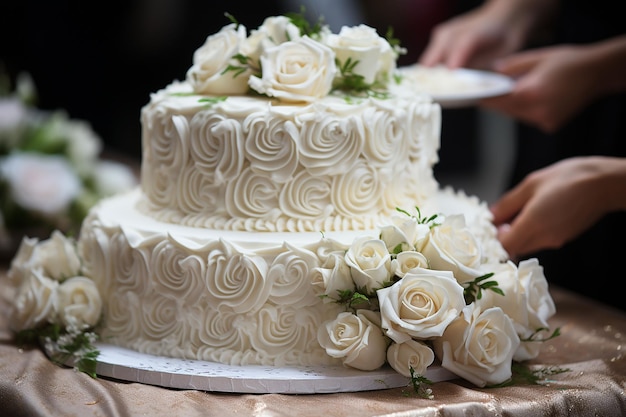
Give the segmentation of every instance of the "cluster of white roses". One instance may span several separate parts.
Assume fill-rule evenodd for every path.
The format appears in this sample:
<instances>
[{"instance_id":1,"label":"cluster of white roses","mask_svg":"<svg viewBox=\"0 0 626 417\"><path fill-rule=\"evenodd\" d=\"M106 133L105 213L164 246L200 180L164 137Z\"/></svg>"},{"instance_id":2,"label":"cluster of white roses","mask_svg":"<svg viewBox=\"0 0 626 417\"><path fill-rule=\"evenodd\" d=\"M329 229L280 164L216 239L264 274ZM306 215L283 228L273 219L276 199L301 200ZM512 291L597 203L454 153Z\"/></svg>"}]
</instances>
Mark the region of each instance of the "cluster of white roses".
<instances>
[{"instance_id":1,"label":"cluster of white roses","mask_svg":"<svg viewBox=\"0 0 626 417\"><path fill-rule=\"evenodd\" d=\"M22 231L27 228L43 227L42 234L48 235L54 228L66 231L78 228L88 209L99 199L130 188L136 184L135 175L129 167L115 161L98 159L103 147L102 141L87 122L68 118L64 111L44 112L33 106L35 91L34 83L26 73L17 78L16 92L0 97L0 201L0 247L11 244L10 230Z\"/></svg>"},{"instance_id":2,"label":"cluster of white roses","mask_svg":"<svg viewBox=\"0 0 626 417\"><path fill-rule=\"evenodd\" d=\"M81 274L81 261L76 248L76 243L56 229L47 240L41 241L35 238L24 237L8 272L8 278L16 290L10 313L10 327L15 333L29 332L38 337L43 337L47 353L53 358L73 355L78 362L83 356L92 354L96 335L90 332L100 321L103 303L99 291L91 279Z\"/></svg>"},{"instance_id":3,"label":"cluster of white roses","mask_svg":"<svg viewBox=\"0 0 626 417\"><path fill-rule=\"evenodd\" d=\"M228 95L246 94L250 89L285 102L311 102L327 95L346 77L356 77L360 86L386 85L396 66L397 57L404 50L393 46L384 38L378 35L375 29L365 25L350 27L344 26L338 34L331 33L327 26L321 24L317 32L307 33L290 18L285 16L267 17L261 26L248 35L245 27L237 23L229 24L207 38L205 42L193 55L193 64L187 73L187 79L197 94Z\"/></svg>"},{"instance_id":4,"label":"cluster of white roses","mask_svg":"<svg viewBox=\"0 0 626 417\"><path fill-rule=\"evenodd\" d=\"M318 341L330 356L342 359L344 364L362 370L373 370L387 362L399 373L408 377L423 375L437 356L443 367L480 387L503 383L511 378L513 361L522 361L537 357L541 343L537 333L549 330L548 319L556 312L542 268L534 258L522 261L517 265L510 261L493 263L484 261L480 242L466 225L464 215L421 218L418 210L416 215L396 215L390 225L381 228L379 237L365 237L355 240L343 258L336 258L319 273L324 277L325 295L328 301L345 303L348 309L319 329Z\"/></svg>"}]
</instances>

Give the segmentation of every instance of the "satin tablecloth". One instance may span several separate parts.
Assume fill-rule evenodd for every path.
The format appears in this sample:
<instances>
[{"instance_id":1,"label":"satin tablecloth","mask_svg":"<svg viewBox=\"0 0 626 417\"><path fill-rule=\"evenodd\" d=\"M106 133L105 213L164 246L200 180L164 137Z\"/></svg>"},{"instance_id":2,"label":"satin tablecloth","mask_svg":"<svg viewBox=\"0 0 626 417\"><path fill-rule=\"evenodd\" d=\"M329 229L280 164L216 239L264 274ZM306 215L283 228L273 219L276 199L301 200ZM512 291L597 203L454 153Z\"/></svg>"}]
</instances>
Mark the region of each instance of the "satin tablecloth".
<instances>
[{"instance_id":1,"label":"satin tablecloth","mask_svg":"<svg viewBox=\"0 0 626 417\"><path fill-rule=\"evenodd\" d=\"M479 389L459 379L432 385L434 400L422 399L406 388L350 393L293 395L283 394L233 394L171 389L99 377L95 379L69 368L55 365L36 347L21 349L16 346L8 326L8 300L11 296L4 268L0 270L0 415L9 417L28 416L210 416L270 416L274 417L315 416L392 416L396 417L427 416L626 416L626 314L599 304L567 291L552 286L551 291L557 306L557 313L551 320L551 326L561 326L562 335L544 344L541 354L531 364L567 367L568 372L556 375L545 385L525 385Z\"/></svg>"}]
</instances>

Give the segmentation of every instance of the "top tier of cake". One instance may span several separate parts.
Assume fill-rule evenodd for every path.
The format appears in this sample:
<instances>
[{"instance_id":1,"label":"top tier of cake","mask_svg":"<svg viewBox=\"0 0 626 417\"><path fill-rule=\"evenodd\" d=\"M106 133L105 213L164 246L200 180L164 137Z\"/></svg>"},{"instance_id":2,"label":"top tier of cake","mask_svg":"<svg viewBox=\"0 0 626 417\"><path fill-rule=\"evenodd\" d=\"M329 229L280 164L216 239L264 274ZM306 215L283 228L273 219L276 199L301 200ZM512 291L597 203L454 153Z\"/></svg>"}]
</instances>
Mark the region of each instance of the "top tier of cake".
<instances>
[{"instance_id":1,"label":"top tier of cake","mask_svg":"<svg viewBox=\"0 0 626 417\"><path fill-rule=\"evenodd\" d=\"M397 75L396 61L399 50L368 26L344 27L338 35L324 27L316 33L306 32L290 19L280 16L266 19L262 26L248 34L241 25L231 24L214 34L196 51L185 81L173 83L152 95L150 101L142 110L142 188L144 195L138 209L157 220L189 226L228 230L285 232L369 230L375 228L399 207L409 209L427 200L438 188L431 169L437 161L440 138L441 109L428 97L412 93Z\"/></svg>"},{"instance_id":2,"label":"top tier of cake","mask_svg":"<svg viewBox=\"0 0 626 417\"><path fill-rule=\"evenodd\" d=\"M155 94L142 112L143 141L142 188L146 197L141 210L159 220L192 226L233 230L286 231L372 230L399 207L412 207L432 195L436 187L432 172L439 146L440 108L428 100L412 98L366 99L348 103L341 98L327 97L313 103L301 105L274 103L267 99L235 95L213 105L202 101L202 96L182 94L192 92L188 83L176 83Z\"/></svg>"}]
</instances>

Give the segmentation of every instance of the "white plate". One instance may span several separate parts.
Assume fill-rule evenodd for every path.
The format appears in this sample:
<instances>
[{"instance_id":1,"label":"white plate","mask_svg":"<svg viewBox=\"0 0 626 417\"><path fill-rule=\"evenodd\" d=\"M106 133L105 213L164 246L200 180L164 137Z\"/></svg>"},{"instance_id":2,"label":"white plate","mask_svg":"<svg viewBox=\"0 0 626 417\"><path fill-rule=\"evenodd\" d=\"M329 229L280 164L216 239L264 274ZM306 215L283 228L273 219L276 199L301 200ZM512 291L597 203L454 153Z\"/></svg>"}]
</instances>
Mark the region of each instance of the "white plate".
<instances>
[{"instance_id":1,"label":"white plate","mask_svg":"<svg viewBox=\"0 0 626 417\"><path fill-rule=\"evenodd\" d=\"M340 366L313 366L291 367L251 366L234 366L205 361L178 359L145 354L117 346L98 342L96 346L100 351L96 371L98 375L121 380L171 388L236 393L269 393L302 394L348 392L376 390L403 387L408 386L409 379L399 374L390 367L384 367L376 371L364 372ZM431 365L425 376L434 382L444 381L457 378L454 374L437 365Z\"/></svg>"},{"instance_id":2,"label":"white plate","mask_svg":"<svg viewBox=\"0 0 626 417\"><path fill-rule=\"evenodd\" d=\"M511 78L497 73L462 68L453 70L442 67L426 67L417 64L397 68L403 76L403 84L413 89L418 93L424 93L429 95L444 108L452 108L474 106L481 99L503 95L508 93L512 90L514 82Z\"/></svg>"}]
</instances>

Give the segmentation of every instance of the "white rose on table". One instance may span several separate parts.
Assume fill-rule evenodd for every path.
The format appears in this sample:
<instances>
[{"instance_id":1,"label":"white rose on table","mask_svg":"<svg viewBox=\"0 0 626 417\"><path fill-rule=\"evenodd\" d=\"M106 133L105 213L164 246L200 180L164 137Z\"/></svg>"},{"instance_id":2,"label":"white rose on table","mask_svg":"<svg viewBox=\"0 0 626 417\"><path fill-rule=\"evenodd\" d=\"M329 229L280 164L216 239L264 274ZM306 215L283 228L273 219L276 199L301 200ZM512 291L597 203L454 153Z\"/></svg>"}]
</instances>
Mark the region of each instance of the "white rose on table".
<instances>
[{"instance_id":1,"label":"white rose on table","mask_svg":"<svg viewBox=\"0 0 626 417\"><path fill-rule=\"evenodd\" d=\"M248 79L252 70L234 58L240 51L240 47L246 38L246 29L243 25L229 24L216 33L208 36L204 44L193 53L193 64L186 73L187 81L192 85L194 92L200 94L245 94L248 89ZM229 65L244 69L242 73L234 70L227 70Z\"/></svg>"},{"instance_id":2,"label":"white rose on table","mask_svg":"<svg viewBox=\"0 0 626 417\"><path fill-rule=\"evenodd\" d=\"M407 377L411 377L410 368L413 368L415 374L423 376L426 372L427 368L433 363L435 356L433 351L428 345L421 341L411 339L401 343L393 343L388 347L387 354L387 361L392 368L402 375Z\"/></svg>"},{"instance_id":3,"label":"white rose on table","mask_svg":"<svg viewBox=\"0 0 626 417\"><path fill-rule=\"evenodd\" d=\"M369 310L357 310L356 314L345 312L340 313L336 319L326 322L318 330L318 341L330 357L343 359L343 364L360 370L367 371L376 369L384 364L386 357L387 341L380 327L380 320L377 313Z\"/></svg>"},{"instance_id":4,"label":"white rose on table","mask_svg":"<svg viewBox=\"0 0 626 417\"><path fill-rule=\"evenodd\" d=\"M81 191L81 184L80 180L66 159L60 156L31 153L15 153L0 161L0 175L8 184L15 202L24 209L42 213L49 216L54 216L64 212Z\"/></svg>"},{"instance_id":5,"label":"white rose on table","mask_svg":"<svg viewBox=\"0 0 626 417\"><path fill-rule=\"evenodd\" d=\"M409 272L400 280L391 286L377 291L379 301L382 326L388 336L397 343L403 343L412 338L429 339L442 335L450 323L458 316L465 306L463 288L449 271L424 270Z\"/></svg>"},{"instance_id":6,"label":"white rose on table","mask_svg":"<svg viewBox=\"0 0 626 417\"><path fill-rule=\"evenodd\" d=\"M383 75L389 73L394 67L389 63L395 63L395 58L393 50L387 40L379 36L376 29L363 24L353 27L343 26L338 34L329 34L325 39L325 43L332 48L335 53L340 65L344 65L349 61L356 64L352 70L353 73L362 76L365 83L371 84L377 81L384 81Z\"/></svg>"},{"instance_id":7,"label":"white rose on table","mask_svg":"<svg viewBox=\"0 0 626 417\"><path fill-rule=\"evenodd\" d=\"M249 80L249 86L260 94L264 94L286 102L311 102L327 95L331 90L333 81L337 71L334 54L332 49L306 36L294 40L285 42L264 51L260 58L263 71L261 78L253 75Z\"/></svg>"},{"instance_id":8,"label":"white rose on table","mask_svg":"<svg viewBox=\"0 0 626 417\"><path fill-rule=\"evenodd\" d=\"M497 294L492 291L484 291L481 299L476 301L477 305L484 309L495 306L500 307L513 321L517 334L523 339L528 338L540 328L548 330L549 326L547 319L557 312L554 303L548 290L548 283L543 273L543 269L535 258L522 261L517 266L511 261L491 267L495 275L489 279L497 282L504 295ZM537 356L543 343L539 341L523 341L514 356L514 360L519 361L529 360ZM541 333L537 337L548 336L548 333Z\"/></svg>"},{"instance_id":9,"label":"white rose on table","mask_svg":"<svg viewBox=\"0 0 626 417\"><path fill-rule=\"evenodd\" d=\"M461 283L470 281L484 274L480 269L482 258L482 253L480 243L466 225L464 215L453 215L445 218L442 223L431 228L429 233L423 241L418 244L418 250L426 256L432 269L452 271L456 279Z\"/></svg>"},{"instance_id":10,"label":"white rose on table","mask_svg":"<svg viewBox=\"0 0 626 417\"><path fill-rule=\"evenodd\" d=\"M408 273L417 269L428 269L429 267L427 258L423 254L419 252L413 251L404 251L397 255L396 259L392 260L392 272L399 277L404 277Z\"/></svg>"},{"instance_id":11,"label":"white rose on table","mask_svg":"<svg viewBox=\"0 0 626 417\"><path fill-rule=\"evenodd\" d=\"M85 327L92 327L96 325L100 319L102 308L102 301L96 285L91 279L81 276L77 276L68 279L59 285L58 290L58 301L57 308L58 316L62 324L69 328L70 327L81 329Z\"/></svg>"},{"instance_id":12,"label":"white rose on table","mask_svg":"<svg viewBox=\"0 0 626 417\"><path fill-rule=\"evenodd\" d=\"M38 239L24 236L16 253L11 261L11 264L9 269L7 275L13 286L18 287L22 283L24 279L30 272L33 263L32 256L38 243Z\"/></svg>"},{"instance_id":13,"label":"white rose on table","mask_svg":"<svg viewBox=\"0 0 626 417\"><path fill-rule=\"evenodd\" d=\"M429 234L430 230L429 225L418 223L414 217L396 215L391 217L391 223L380 228L381 233L380 237L387 245L389 251L393 253L398 248L404 251L410 250L414 250L416 242L423 240Z\"/></svg>"},{"instance_id":14,"label":"white rose on table","mask_svg":"<svg viewBox=\"0 0 626 417\"><path fill-rule=\"evenodd\" d=\"M18 290L14 301L10 315L10 325L13 331L18 332L23 330L32 329L53 320L56 310L58 282L51 279L45 276L41 268L31 270L29 274L25 277Z\"/></svg>"},{"instance_id":15,"label":"white rose on table","mask_svg":"<svg viewBox=\"0 0 626 417\"><path fill-rule=\"evenodd\" d=\"M483 310L474 303L470 303L462 312L460 316L449 325L442 336L433 340L433 347L444 368L480 387L502 383L510 379L512 375L512 358L521 342L510 318L498 307L493 307Z\"/></svg>"},{"instance_id":16,"label":"white rose on table","mask_svg":"<svg viewBox=\"0 0 626 417\"><path fill-rule=\"evenodd\" d=\"M352 278L358 289L365 289L369 294L383 287L385 282L389 281L392 275L391 266L391 256L384 241L364 236L356 239L345 254L345 259L346 263L350 268Z\"/></svg>"},{"instance_id":17,"label":"white rose on table","mask_svg":"<svg viewBox=\"0 0 626 417\"><path fill-rule=\"evenodd\" d=\"M35 248L32 257L34 263L42 267L45 273L51 278L56 280L60 280L78 275L80 270L81 264L74 241L55 229L49 239L39 242Z\"/></svg>"}]
</instances>

